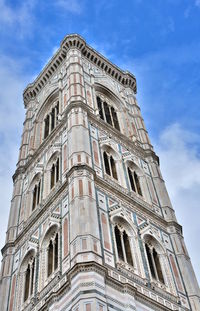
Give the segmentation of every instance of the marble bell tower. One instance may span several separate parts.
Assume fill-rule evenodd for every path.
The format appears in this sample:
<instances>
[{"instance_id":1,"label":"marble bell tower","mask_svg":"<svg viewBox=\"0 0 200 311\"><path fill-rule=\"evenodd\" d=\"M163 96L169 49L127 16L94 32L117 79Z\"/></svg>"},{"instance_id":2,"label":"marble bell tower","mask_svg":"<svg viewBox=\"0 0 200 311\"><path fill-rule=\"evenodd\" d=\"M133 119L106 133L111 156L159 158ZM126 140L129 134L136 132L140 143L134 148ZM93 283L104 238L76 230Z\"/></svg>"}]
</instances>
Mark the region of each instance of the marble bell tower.
<instances>
[{"instance_id":1,"label":"marble bell tower","mask_svg":"<svg viewBox=\"0 0 200 311\"><path fill-rule=\"evenodd\" d=\"M28 85L23 95L26 112L18 163L13 178L13 191L5 245L2 250L3 255L0 282L0 311L18 311L22 310L39 311L131 311L200 310L200 292L183 238L182 228L177 221L160 170L158 157L155 153L148 136L136 97L137 86L135 76L127 71L123 71L87 44L84 39L75 33L65 37L56 53L33 83Z\"/></svg>"}]
</instances>

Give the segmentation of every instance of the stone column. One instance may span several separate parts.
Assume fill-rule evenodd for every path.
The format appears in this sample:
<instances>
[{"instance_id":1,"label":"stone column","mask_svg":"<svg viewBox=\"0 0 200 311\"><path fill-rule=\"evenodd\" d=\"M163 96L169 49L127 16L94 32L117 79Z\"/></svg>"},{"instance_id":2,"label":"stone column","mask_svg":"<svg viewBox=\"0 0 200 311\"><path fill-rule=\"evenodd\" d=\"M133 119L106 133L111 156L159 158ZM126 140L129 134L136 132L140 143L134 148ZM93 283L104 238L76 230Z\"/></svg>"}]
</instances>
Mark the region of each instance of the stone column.
<instances>
[{"instance_id":1,"label":"stone column","mask_svg":"<svg viewBox=\"0 0 200 311\"><path fill-rule=\"evenodd\" d=\"M67 117L68 157L68 163L69 171L67 175L69 187L69 199L70 231L69 235L70 239L71 266L78 262L93 261L99 261L100 249L99 232L99 228L95 190L94 177L94 172L92 168L92 162L88 122L87 109L84 86L81 52L76 49L72 49L68 52L67 59L67 96L65 108ZM94 245L98 244L96 252Z\"/></svg>"}]
</instances>

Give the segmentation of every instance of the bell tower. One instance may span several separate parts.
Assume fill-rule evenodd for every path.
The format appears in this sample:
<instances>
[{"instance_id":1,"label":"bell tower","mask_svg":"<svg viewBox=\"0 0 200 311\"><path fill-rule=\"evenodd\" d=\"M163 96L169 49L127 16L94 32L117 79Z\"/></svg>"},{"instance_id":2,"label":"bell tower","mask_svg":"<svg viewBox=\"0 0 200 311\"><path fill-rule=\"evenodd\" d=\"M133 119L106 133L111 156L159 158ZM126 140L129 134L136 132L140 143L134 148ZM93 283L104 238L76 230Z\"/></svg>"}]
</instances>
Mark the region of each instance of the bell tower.
<instances>
[{"instance_id":1,"label":"bell tower","mask_svg":"<svg viewBox=\"0 0 200 311\"><path fill-rule=\"evenodd\" d=\"M163 310L196 311L200 310L200 297L199 288L182 235L182 228L177 221L160 170L158 157L155 153L148 136L136 97L136 77L130 73L123 71L87 44L84 39L76 34L65 37L56 53L33 83L28 85L24 92L24 102L26 113L18 163L13 178L13 193L5 245L2 250L2 261L0 287L0 303L2 311L38 310L97 311L146 311Z\"/></svg>"}]
</instances>

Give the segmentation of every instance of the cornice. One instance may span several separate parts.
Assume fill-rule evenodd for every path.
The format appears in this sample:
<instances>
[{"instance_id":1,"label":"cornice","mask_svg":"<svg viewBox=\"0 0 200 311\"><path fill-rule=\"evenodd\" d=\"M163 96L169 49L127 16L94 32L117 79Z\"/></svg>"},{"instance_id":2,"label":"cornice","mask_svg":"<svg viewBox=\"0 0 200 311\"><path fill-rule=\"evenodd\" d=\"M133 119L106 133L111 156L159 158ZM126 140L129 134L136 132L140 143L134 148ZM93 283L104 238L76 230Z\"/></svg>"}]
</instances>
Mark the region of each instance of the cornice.
<instances>
[{"instance_id":1,"label":"cornice","mask_svg":"<svg viewBox=\"0 0 200 311\"><path fill-rule=\"evenodd\" d=\"M141 143L137 139L133 142L126 136L96 116L91 108L87 105L81 101L72 101L67 107L65 111L64 110L64 115L61 121L53 131L41 144L35 151L34 153L27 161L23 166L19 166L16 170L13 176L13 182L17 177L17 176L26 172L29 167L30 167L40 154L44 152L45 148L49 148L48 147L51 141L55 139L59 132L62 131L65 125L68 113L74 108L80 107L88 112L89 121L94 123L100 130L111 133L113 139L118 138L118 142L123 146L128 149L135 154L136 154L144 160L149 157L152 157L159 165L159 158L154 151L150 149L146 149L142 148Z\"/></svg>"},{"instance_id":2,"label":"cornice","mask_svg":"<svg viewBox=\"0 0 200 311\"><path fill-rule=\"evenodd\" d=\"M149 219L153 219L152 218L158 222L160 226L163 226L164 231L168 227L168 223L163 217L159 215L151 209L149 204L147 202L140 200L136 197L134 198L130 196L128 191L123 191L121 186L118 187L113 185L109 182L102 178L97 175L94 175L96 184L100 189L106 193L110 193L112 197L114 195L116 200L118 198L119 201L123 200L126 204L130 206L134 205L135 210L140 214L142 212L144 217L145 214Z\"/></svg>"},{"instance_id":3,"label":"cornice","mask_svg":"<svg viewBox=\"0 0 200 311\"><path fill-rule=\"evenodd\" d=\"M80 273L85 272L95 272L99 274L104 277L105 283L108 286L122 293L128 293L134 297L138 301L139 301L145 305L150 307L157 311L171 311L172 309L167 307L167 306L160 303L149 296L145 295L141 292L133 285L129 283L123 283L109 275L109 271L108 268L93 261L94 262L78 263L74 266L67 272L68 273L56 278L57 283L62 279L65 278L66 280L58 290L54 291L52 287L49 293L45 298L45 303L40 308L39 305L41 300L39 299L35 300L33 308L41 311L48 310L50 306L52 306L54 302L58 301L59 298L63 297L66 292L69 292L71 285L72 279ZM177 303L169 300L170 302L174 304L178 308ZM155 290L154 292L155 294L160 295ZM181 308L181 310L185 310L185 308ZM149 287L148 290L152 292ZM163 298L168 300L166 297Z\"/></svg>"},{"instance_id":4,"label":"cornice","mask_svg":"<svg viewBox=\"0 0 200 311\"><path fill-rule=\"evenodd\" d=\"M63 63L66 58L67 52L71 49L77 48L81 52L82 56L99 68L123 86L131 88L136 95L137 90L136 79L134 75L127 71L123 71L86 43L86 42L80 35L76 34L70 34L65 37L61 43L58 50L42 71L33 83L29 84L25 89L23 94L25 107L29 101L34 99L37 95L43 88L56 71Z\"/></svg>"},{"instance_id":5,"label":"cornice","mask_svg":"<svg viewBox=\"0 0 200 311\"><path fill-rule=\"evenodd\" d=\"M105 122L89 111L88 116L89 114L90 121L94 122L95 125L101 130L106 132L107 133L111 133L107 136L111 136L109 135L112 134L112 137L115 141L115 137L117 137L119 143L123 146L128 149L135 154L139 155L138 156L143 158L143 160L151 156L159 165L159 158L153 150L149 149L143 149L142 145L138 139L134 141L130 140L131 139Z\"/></svg>"},{"instance_id":6,"label":"cornice","mask_svg":"<svg viewBox=\"0 0 200 311\"><path fill-rule=\"evenodd\" d=\"M142 143L137 139L133 141L125 135L111 126L109 124L102 120L95 114L93 109L81 101L71 101L64 112L66 117L70 111L74 108L80 107L86 111L87 111L88 115L88 119L91 123L93 122L100 130L104 131L109 134L107 135L110 136L110 134L115 141L116 136L117 138L119 143L128 149L129 147L131 152L136 153L136 154L144 159L149 157L150 155L159 165L159 158L154 151L149 148L150 149L145 149L142 147Z\"/></svg>"}]
</instances>

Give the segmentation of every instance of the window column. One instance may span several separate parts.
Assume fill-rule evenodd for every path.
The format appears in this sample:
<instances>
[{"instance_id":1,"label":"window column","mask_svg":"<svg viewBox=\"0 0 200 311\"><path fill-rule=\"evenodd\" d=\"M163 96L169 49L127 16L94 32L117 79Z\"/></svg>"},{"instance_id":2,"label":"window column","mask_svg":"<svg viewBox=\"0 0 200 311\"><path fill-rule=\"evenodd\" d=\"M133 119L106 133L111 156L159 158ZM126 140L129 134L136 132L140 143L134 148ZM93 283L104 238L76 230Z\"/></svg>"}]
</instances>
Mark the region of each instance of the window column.
<instances>
[{"instance_id":1,"label":"window column","mask_svg":"<svg viewBox=\"0 0 200 311\"><path fill-rule=\"evenodd\" d=\"M55 176L55 182L57 183L59 179L59 157L56 162Z\"/></svg>"},{"instance_id":2,"label":"window column","mask_svg":"<svg viewBox=\"0 0 200 311\"><path fill-rule=\"evenodd\" d=\"M148 245L145 243L145 247L148 261L151 274L152 278L156 279L154 278L156 278L155 270L152 258L151 251Z\"/></svg>"},{"instance_id":3,"label":"window column","mask_svg":"<svg viewBox=\"0 0 200 311\"><path fill-rule=\"evenodd\" d=\"M104 151L103 155L104 159L104 163L106 174L110 175L111 177L111 173L110 166L107 153Z\"/></svg>"},{"instance_id":4,"label":"window column","mask_svg":"<svg viewBox=\"0 0 200 311\"><path fill-rule=\"evenodd\" d=\"M55 270L55 237L52 242L53 248L52 264L52 272L56 271Z\"/></svg>"},{"instance_id":5,"label":"window column","mask_svg":"<svg viewBox=\"0 0 200 311\"><path fill-rule=\"evenodd\" d=\"M120 231L117 226L116 224L114 231L115 233L116 246L117 246L116 250L117 248L118 259L120 259L124 261L123 251L122 244L121 240Z\"/></svg>"},{"instance_id":6,"label":"window column","mask_svg":"<svg viewBox=\"0 0 200 311\"><path fill-rule=\"evenodd\" d=\"M24 302L28 299L29 295L30 278L30 265L28 264L25 274L25 278L24 293Z\"/></svg>"},{"instance_id":7,"label":"window column","mask_svg":"<svg viewBox=\"0 0 200 311\"><path fill-rule=\"evenodd\" d=\"M28 300L27 299L31 297L33 293L34 274L35 268L35 258L31 259L30 260L27 267L25 274L24 292L24 302Z\"/></svg>"},{"instance_id":8,"label":"window column","mask_svg":"<svg viewBox=\"0 0 200 311\"><path fill-rule=\"evenodd\" d=\"M37 206L40 202L40 194L41 182L39 181L37 188Z\"/></svg>"},{"instance_id":9,"label":"window column","mask_svg":"<svg viewBox=\"0 0 200 311\"><path fill-rule=\"evenodd\" d=\"M50 186L51 190L54 186L55 184L55 167L54 162L51 168L51 178L50 183L51 181L51 188Z\"/></svg>"},{"instance_id":10,"label":"window column","mask_svg":"<svg viewBox=\"0 0 200 311\"><path fill-rule=\"evenodd\" d=\"M35 185L33 190L32 193L32 212L34 210L36 206L37 194L37 185Z\"/></svg>"},{"instance_id":11,"label":"window column","mask_svg":"<svg viewBox=\"0 0 200 311\"><path fill-rule=\"evenodd\" d=\"M122 248L123 252L124 262L127 263L127 260L125 248L123 237L124 232L120 231L120 236Z\"/></svg>"},{"instance_id":12,"label":"window column","mask_svg":"<svg viewBox=\"0 0 200 311\"><path fill-rule=\"evenodd\" d=\"M127 234L125 230L123 233L123 241L126 255L127 263L133 266L133 262L131 250L130 245L130 238Z\"/></svg>"},{"instance_id":13,"label":"window column","mask_svg":"<svg viewBox=\"0 0 200 311\"><path fill-rule=\"evenodd\" d=\"M150 248L150 252L151 258L153 265L155 276L156 280L159 280L158 277L156 265L154 259L154 254L153 256L154 250L154 248Z\"/></svg>"},{"instance_id":14,"label":"window column","mask_svg":"<svg viewBox=\"0 0 200 311\"><path fill-rule=\"evenodd\" d=\"M153 257L156 268L157 276L159 281L163 283L164 283L164 279L163 277L162 270L160 262L160 255L155 251L157 250L153 249Z\"/></svg>"}]
</instances>

